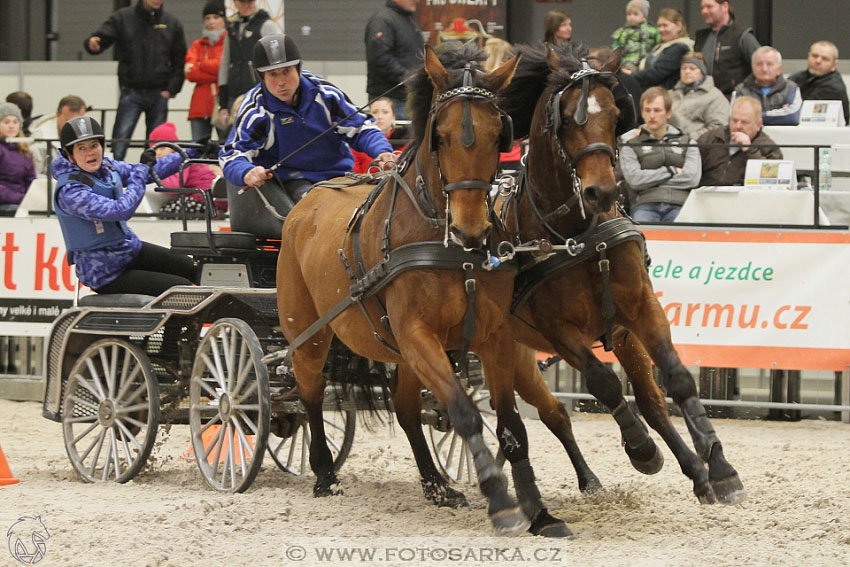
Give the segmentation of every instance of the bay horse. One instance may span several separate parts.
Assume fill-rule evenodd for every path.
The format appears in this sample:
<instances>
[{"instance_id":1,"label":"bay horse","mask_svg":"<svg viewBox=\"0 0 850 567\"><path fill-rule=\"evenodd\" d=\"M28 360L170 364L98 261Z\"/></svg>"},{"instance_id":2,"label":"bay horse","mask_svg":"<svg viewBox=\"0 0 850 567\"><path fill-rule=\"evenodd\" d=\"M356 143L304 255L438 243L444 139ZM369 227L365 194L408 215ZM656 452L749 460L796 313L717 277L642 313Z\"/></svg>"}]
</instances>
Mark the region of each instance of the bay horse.
<instances>
[{"instance_id":1,"label":"bay horse","mask_svg":"<svg viewBox=\"0 0 850 567\"><path fill-rule=\"evenodd\" d=\"M399 170L376 188L364 184L339 188L316 186L287 214L277 268L277 298L281 328L290 346L291 362L311 431L310 464L316 476L314 496L335 495L339 483L325 438L322 411L325 383L322 372L334 334L352 351L368 359L400 363L399 376L415 375L446 406L452 425L471 447L481 490L488 500L488 515L498 535L511 535L529 528L529 521L506 489L506 479L483 441L481 416L458 383L446 350L468 349L478 353L487 374L502 378L508 372L502 362L510 340L494 332L504 326L512 292L514 271L479 269L486 255L472 253L483 247L492 228L488 215L488 194L498 169L499 147L511 141L508 118L494 105L496 93L509 84L519 58L515 57L490 73L480 72L481 53L472 46L451 47L439 56L426 46L424 66L411 85L415 138L400 160ZM405 379L399 378L397 408L405 408ZM450 270L440 258L451 255Z\"/></svg>"},{"instance_id":2,"label":"bay horse","mask_svg":"<svg viewBox=\"0 0 850 567\"><path fill-rule=\"evenodd\" d=\"M511 84L504 92L503 108L512 116L518 137L529 136L529 150L523 178L502 208L502 220L517 244L544 241L559 244L569 250L525 263L517 277L512 311L515 319L514 332L517 340L538 350L556 353L586 376L588 390L611 411L622 432L625 451L636 469L646 474L655 474L664 460L642 423L625 402L619 378L594 355L592 348L598 339L615 352L634 388L638 408L650 426L658 432L674 454L684 474L693 481L693 491L701 503L738 503L747 497L736 470L726 461L721 444L698 398L695 381L680 360L672 343L669 323L654 293L647 269L643 237L614 205L618 193L613 167L617 155L615 134L620 113L611 89L620 61L618 52L598 70L590 68L571 47L547 48L521 47L522 61ZM538 387L528 392L525 385L537 382L527 364L516 365L516 389L525 400L539 408L543 420L567 447L575 442L563 433L570 430L565 413L553 409L554 399ZM652 362L660 369L665 389L680 408L697 452L693 453L671 423L664 395L653 378ZM580 482L588 482L587 473L577 468Z\"/></svg>"}]
</instances>

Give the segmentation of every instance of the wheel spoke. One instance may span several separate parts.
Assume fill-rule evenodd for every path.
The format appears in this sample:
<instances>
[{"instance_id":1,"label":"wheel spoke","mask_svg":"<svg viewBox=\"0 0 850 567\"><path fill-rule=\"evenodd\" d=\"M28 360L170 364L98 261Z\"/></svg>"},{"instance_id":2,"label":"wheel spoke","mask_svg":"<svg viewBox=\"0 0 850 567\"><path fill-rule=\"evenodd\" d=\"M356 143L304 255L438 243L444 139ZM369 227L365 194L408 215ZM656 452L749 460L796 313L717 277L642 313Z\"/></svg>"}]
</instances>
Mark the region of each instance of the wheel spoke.
<instances>
[{"instance_id":1,"label":"wheel spoke","mask_svg":"<svg viewBox=\"0 0 850 567\"><path fill-rule=\"evenodd\" d=\"M232 392L234 385L234 378L236 377L237 371L235 360L236 354L236 349L239 336L235 329L232 329L228 337L226 333L223 333L223 351L225 355L225 362L227 366L227 377L226 384L228 392Z\"/></svg>"},{"instance_id":2,"label":"wheel spoke","mask_svg":"<svg viewBox=\"0 0 850 567\"><path fill-rule=\"evenodd\" d=\"M133 442L137 450L141 452L142 448L141 444L140 444L136 438L127 428L121 420L116 420L116 424L121 430L126 438Z\"/></svg>"},{"instance_id":3,"label":"wheel spoke","mask_svg":"<svg viewBox=\"0 0 850 567\"><path fill-rule=\"evenodd\" d=\"M258 435L259 432L258 425L248 418L249 417L245 414L241 412L237 414L238 418L241 418L244 423L249 427L253 435Z\"/></svg>"},{"instance_id":4,"label":"wheel spoke","mask_svg":"<svg viewBox=\"0 0 850 567\"><path fill-rule=\"evenodd\" d=\"M98 373L91 358L86 358L85 362L90 374L92 380L97 390L100 399L107 398L98 378Z\"/></svg>"},{"instance_id":5,"label":"wheel spoke","mask_svg":"<svg viewBox=\"0 0 850 567\"><path fill-rule=\"evenodd\" d=\"M119 428L118 432L121 437L122 445L127 463L127 469L132 468L134 462L129 445L127 439L129 435L125 434L126 429L119 421L115 421ZM133 441L138 447L138 444L133 436L129 436Z\"/></svg>"},{"instance_id":6,"label":"wheel spoke","mask_svg":"<svg viewBox=\"0 0 850 567\"><path fill-rule=\"evenodd\" d=\"M64 420L69 423L89 423L93 422L98 423L97 415L86 415L83 416L69 417Z\"/></svg>"},{"instance_id":7,"label":"wheel spoke","mask_svg":"<svg viewBox=\"0 0 850 567\"><path fill-rule=\"evenodd\" d=\"M200 432L202 436L210 427L220 422L221 416L218 412L211 420L201 427Z\"/></svg>"},{"instance_id":8,"label":"wheel spoke","mask_svg":"<svg viewBox=\"0 0 850 567\"><path fill-rule=\"evenodd\" d=\"M83 431L72 439L72 445L76 446L76 445L81 439L87 435L96 428L100 424L96 421L93 423Z\"/></svg>"},{"instance_id":9,"label":"wheel spoke","mask_svg":"<svg viewBox=\"0 0 850 567\"><path fill-rule=\"evenodd\" d=\"M88 408L97 413L98 409L98 406L91 403L76 396L77 395L73 395L69 398L74 402Z\"/></svg>"},{"instance_id":10,"label":"wheel spoke","mask_svg":"<svg viewBox=\"0 0 850 567\"><path fill-rule=\"evenodd\" d=\"M117 407L115 411L116 414L125 414L142 410L148 410L148 403L138 403L140 404L135 404L131 406L121 407Z\"/></svg>"},{"instance_id":11,"label":"wheel spoke","mask_svg":"<svg viewBox=\"0 0 850 567\"><path fill-rule=\"evenodd\" d=\"M80 457L80 462L82 463L93 449L98 446L102 439L105 434L105 429L101 428L98 434L92 442ZM93 475L93 469L92 472Z\"/></svg>"},{"instance_id":12,"label":"wheel spoke","mask_svg":"<svg viewBox=\"0 0 850 567\"><path fill-rule=\"evenodd\" d=\"M223 342L220 346L218 340L212 340L210 343L210 352L212 353L215 366L218 372L217 378L221 389L226 392L227 390L226 383L227 369L222 361L221 352L219 348L223 349L224 345L223 332L219 334L218 339Z\"/></svg>"},{"instance_id":13,"label":"wheel spoke","mask_svg":"<svg viewBox=\"0 0 850 567\"><path fill-rule=\"evenodd\" d=\"M239 425L238 420L234 420L233 423L236 433L236 437L237 445L239 445L239 461L240 461L242 477L245 477L247 473L246 466L246 460L252 460L254 457L254 451L252 446Z\"/></svg>"},{"instance_id":14,"label":"wheel spoke","mask_svg":"<svg viewBox=\"0 0 850 567\"><path fill-rule=\"evenodd\" d=\"M243 393L239 394L238 390L234 392L234 396L239 402L243 402L250 396L257 392L259 387L257 380L251 382L247 390Z\"/></svg>"},{"instance_id":15,"label":"wheel spoke","mask_svg":"<svg viewBox=\"0 0 850 567\"><path fill-rule=\"evenodd\" d=\"M121 405L125 405L133 403L136 400L140 398L142 394L147 392L147 384L143 381L133 392L126 400L123 400Z\"/></svg>"},{"instance_id":16,"label":"wheel spoke","mask_svg":"<svg viewBox=\"0 0 850 567\"><path fill-rule=\"evenodd\" d=\"M107 433L105 434L104 439L106 446L106 452L103 465L102 476L101 480L105 482L109 479L110 465L111 460L110 456L112 448L111 440L109 440L111 429L107 430L103 430ZM96 465L97 460L96 458L95 463Z\"/></svg>"},{"instance_id":17,"label":"wheel spoke","mask_svg":"<svg viewBox=\"0 0 850 567\"><path fill-rule=\"evenodd\" d=\"M116 481L120 477L119 460L119 454L116 436L115 435L115 429L110 427L110 436L111 450L113 458Z\"/></svg>"},{"instance_id":18,"label":"wheel spoke","mask_svg":"<svg viewBox=\"0 0 850 567\"><path fill-rule=\"evenodd\" d=\"M102 399L98 392L95 389L82 375L78 373L75 376L77 383L91 393L95 399Z\"/></svg>"},{"instance_id":19,"label":"wheel spoke","mask_svg":"<svg viewBox=\"0 0 850 567\"><path fill-rule=\"evenodd\" d=\"M142 368L137 363L127 377L122 377L122 382L118 392L114 399L117 401L121 401L131 386L136 383L136 379L140 372L142 372Z\"/></svg>"},{"instance_id":20,"label":"wheel spoke","mask_svg":"<svg viewBox=\"0 0 850 567\"><path fill-rule=\"evenodd\" d=\"M140 428L143 428L147 426L147 423L145 422L140 421L134 418L129 416L125 416L123 419L132 424Z\"/></svg>"},{"instance_id":21,"label":"wheel spoke","mask_svg":"<svg viewBox=\"0 0 850 567\"><path fill-rule=\"evenodd\" d=\"M260 411L261 405L259 404L235 404L231 407L236 410L247 411Z\"/></svg>"},{"instance_id":22,"label":"wheel spoke","mask_svg":"<svg viewBox=\"0 0 850 567\"><path fill-rule=\"evenodd\" d=\"M214 341L210 341L210 350L214 355L215 362L209 358L208 353L202 353L201 357L209 373L223 391L226 391L219 359Z\"/></svg>"},{"instance_id":23,"label":"wheel spoke","mask_svg":"<svg viewBox=\"0 0 850 567\"><path fill-rule=\"evenodd\" d=\"M197 381L202 389L212 396L217 400L221 398L221 393L215 391L207 382L200 378L196 378Z\"/></svg>"},{"instance_id":24,"label":"wheel spoke","mask_svg":"<svg viewBox=\"0 0 850 567\"><path fill-rule=\"evenodd\" d=\"M207 460L212 449L216 447L216 451L214 461L216 463L219 461L221 446L220 444L226 428L222 425L215 437L208 448L204 448L203 459Z\"/></svg>"}]
</instances>

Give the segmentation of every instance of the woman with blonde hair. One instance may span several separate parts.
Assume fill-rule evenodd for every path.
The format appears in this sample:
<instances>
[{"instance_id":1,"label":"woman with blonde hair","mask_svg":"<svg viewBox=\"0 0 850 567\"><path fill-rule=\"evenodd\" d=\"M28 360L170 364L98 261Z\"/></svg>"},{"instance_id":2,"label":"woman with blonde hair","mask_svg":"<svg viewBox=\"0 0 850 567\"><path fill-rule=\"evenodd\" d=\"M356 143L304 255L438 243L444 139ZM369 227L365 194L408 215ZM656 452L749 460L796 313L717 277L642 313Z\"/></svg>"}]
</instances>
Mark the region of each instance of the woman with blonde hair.
<instances>
[{"instance_id":1,"label":"woman with blonde hair","mask_svg":"<svg viewBox=\"0 0 850 567\"><path fill-rule=\"evenodd\" d=\"M679 10L672 8L665 8L660 11L657 21L657 26L661 42L640 62L638 69L630 73L644 90L652 86L660 86L670 90L679 79L680 62L684 54L693 50L694 41L688 37L687 27L682 14Z\"/></svg>"},{"instance_id":2,"label":"woman with blonde hair","mask_svg":"<svg viewBox=\"0 0 850 567\"><path fill-rule=\"evenodd\" d=\"M18 106L12 103L1 103L0 108L0 216L13 216L33 180L36 176L32 155L28 144L9 142L15 138L23 137L22 125L23 121L22 114Z\"/></svg>"}]
</instances>

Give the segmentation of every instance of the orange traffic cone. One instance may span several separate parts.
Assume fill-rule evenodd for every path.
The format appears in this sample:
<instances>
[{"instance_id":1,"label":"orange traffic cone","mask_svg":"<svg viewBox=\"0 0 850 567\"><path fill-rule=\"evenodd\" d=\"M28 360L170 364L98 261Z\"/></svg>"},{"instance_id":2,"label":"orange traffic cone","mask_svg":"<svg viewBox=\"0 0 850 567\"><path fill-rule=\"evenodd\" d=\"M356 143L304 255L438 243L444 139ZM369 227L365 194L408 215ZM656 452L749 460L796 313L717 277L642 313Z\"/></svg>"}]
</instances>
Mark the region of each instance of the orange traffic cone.
<instances>
[{"instance_id":1,"label":"orange traffic cone","mask_svg":"<svg viewBox=\"0 0 850 567\"><path fill-rule=\"evenodd\" d=\"M219 433L221 425L213 425L203 432L202 437L203 443L205 448L209 448ZM237 444L236 439L232 439L235 464L240 464L242 459L240 448ZM188 450L179 456L186 461L193 461L196 459L193 447L190 443ZM212 451L207 457L208 463L212 464L215 457ZM253 435L246 435L248 442L253 450ZM219 462L224 462L226 456L224 451L220 451ZM245 451L244 446L241 451Z\"/></svg>"},{"instance_id":2,"label":"orange traffic cone","mask_svg":"<svg viewBox=\"0 0 850 567\"><path fill-rule=\"evenodd\" d=\"M19 479L13 477L1 447L0 448L0 486L15 484L19 482Z\"/></svg>"}]
</instances>

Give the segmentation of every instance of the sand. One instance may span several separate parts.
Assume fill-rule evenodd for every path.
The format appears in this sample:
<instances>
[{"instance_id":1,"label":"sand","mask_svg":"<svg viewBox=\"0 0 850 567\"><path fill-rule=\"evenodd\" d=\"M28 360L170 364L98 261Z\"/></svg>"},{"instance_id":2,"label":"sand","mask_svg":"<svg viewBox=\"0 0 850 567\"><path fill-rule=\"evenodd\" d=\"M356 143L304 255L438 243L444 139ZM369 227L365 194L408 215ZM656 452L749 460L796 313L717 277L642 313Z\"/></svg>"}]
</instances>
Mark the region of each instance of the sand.
<instances>
[{"instance_id":1,"label":"sand","mask_svg":"<svg viewBox=\"0 0 850 567\"><path fill-rule=\"evenodd\" d=\"M6 530L22 516L38 516L51 535L44 543L43 566L338 565L593 565L850 566L850 425L812 420L795 423L714 419L728 458L737 468L750 497L740 506L700 505L666 446L664 470L648 477L633 470L619 444L619 431L609 415L575 413L574 430L588 462L606 488L594 496L581 495L567 457L540 421L528 420L532 459L543 497L551 512L565 520L575 535L567 540L548 540L527 535L514 538L492 538L483 498L474 487L464 487L471 507L458 510L435 508L424 499L406 438L399 427L358 428L352 452L339 474L345 494L323 499L311 497L312 475L300 477L281 472L268 457L251 489L243 494L220 494L205 488L196 465L179 457L189 446L188 426L174 426L156 447L151 466L128 484L85 484L79 481L66 456L60 424L42 419L40 403L0 401L0 444L19 484L0 488L0 566L18 565L7 548ZM681 433L685 431L683 420L673 418Z\"/></svg>"}]
</instances>

